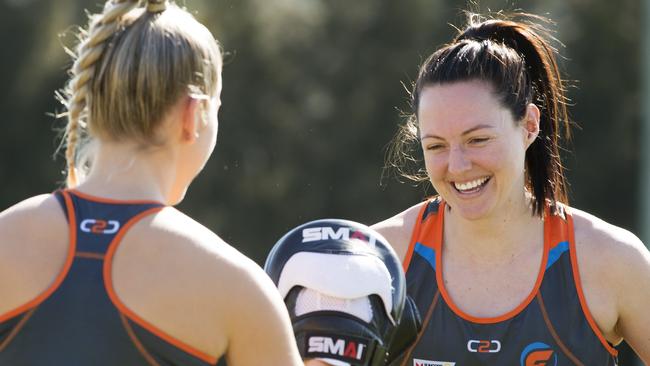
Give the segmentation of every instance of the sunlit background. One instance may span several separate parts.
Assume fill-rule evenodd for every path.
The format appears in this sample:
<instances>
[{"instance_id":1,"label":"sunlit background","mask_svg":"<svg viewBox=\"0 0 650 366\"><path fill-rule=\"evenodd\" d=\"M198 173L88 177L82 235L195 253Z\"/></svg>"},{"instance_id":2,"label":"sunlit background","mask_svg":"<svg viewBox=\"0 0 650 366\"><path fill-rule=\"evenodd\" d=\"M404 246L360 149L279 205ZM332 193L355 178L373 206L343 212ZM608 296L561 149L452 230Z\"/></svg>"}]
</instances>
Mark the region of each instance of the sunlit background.
<instances>
[{"instance_id":1,"label":"sunlit background","mask_svg":"<svg viewBox=\"0 0 650 366\"><path fill-rule=\"evenodd\" d=\"M219 139L215 153L179 208L196 218L261 265L270 247L285 231L308 220L326 217L348 218L370 224L393 215L433 193L429 187L403 183L382 168L387 145L408 108L408 94L403 85L410 86L421 60L454 35L453 25L462 26L465 2L446 0L188 0L184 2L212 31L226 52ZM559 0L515 1L480 1L479 10L520 9L554 19L555 36L560 40L561 67L570 81L571 115L578 126L563 158L569 173L571 204L646 238L648 188L650 169L643 170L644 133L642 118L650 109L644 80L650 80L646 69L650 60L646 26L642 16L650 12L643 0ZM0 168L0 206L1 210L26 197L58 188L62 181L63 158L52 159L58 142L55 130L64 124L51 116L62 109L54 100L54 91L63 86L70 61L63 48L74 44L76 26L85 24L85 10L100 11L102 0L0 0L0 84L3 139ZM620 359L622 366L638 365L624 344Z\"/></svg>"}]
</instances>

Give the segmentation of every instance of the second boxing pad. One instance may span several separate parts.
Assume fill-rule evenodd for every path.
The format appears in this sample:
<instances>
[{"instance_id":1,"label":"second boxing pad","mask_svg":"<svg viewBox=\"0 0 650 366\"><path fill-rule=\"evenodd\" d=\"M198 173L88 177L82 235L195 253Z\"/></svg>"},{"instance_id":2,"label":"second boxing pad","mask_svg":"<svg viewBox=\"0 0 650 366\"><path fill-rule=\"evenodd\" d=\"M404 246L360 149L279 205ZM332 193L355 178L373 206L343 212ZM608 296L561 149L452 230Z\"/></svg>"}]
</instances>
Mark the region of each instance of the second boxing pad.
<instances>
[{"instance_id":1,"label":"second boxing pad","mask_svg":"<svg viewBox=\"0 0 650 366\"><path fill-rule=\"evenodd\" d=\"M265 269L278 288L288 308L299 349L303 358L323 358L355 365L381 366L386 364L389 343L402 316L405 302L405 277L396 254L381 235L365 225L345 220L327 219L309 222L290 231L277 242L266 260Z\"/></svg>"}]
</instances>

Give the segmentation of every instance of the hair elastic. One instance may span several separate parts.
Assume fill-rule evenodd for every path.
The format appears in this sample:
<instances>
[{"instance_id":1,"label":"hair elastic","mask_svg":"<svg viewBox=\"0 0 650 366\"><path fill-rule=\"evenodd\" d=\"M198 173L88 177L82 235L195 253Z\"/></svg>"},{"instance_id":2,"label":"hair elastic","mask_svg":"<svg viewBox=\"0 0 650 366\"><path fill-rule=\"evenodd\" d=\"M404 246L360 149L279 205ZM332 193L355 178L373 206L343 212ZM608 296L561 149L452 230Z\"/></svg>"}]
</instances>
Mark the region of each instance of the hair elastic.
<instances>
[{"instance_id":1,"label":"hair elastic","mask_svg":"<svg viewBox=\"0 0 650 366\"><path fill-rule=\"evenodd\" d=\"M165 11L167 8L167 0L147 0L147 6L146 8L148 12L153 13L157 13Z\"/></svg>"}]
</instances>

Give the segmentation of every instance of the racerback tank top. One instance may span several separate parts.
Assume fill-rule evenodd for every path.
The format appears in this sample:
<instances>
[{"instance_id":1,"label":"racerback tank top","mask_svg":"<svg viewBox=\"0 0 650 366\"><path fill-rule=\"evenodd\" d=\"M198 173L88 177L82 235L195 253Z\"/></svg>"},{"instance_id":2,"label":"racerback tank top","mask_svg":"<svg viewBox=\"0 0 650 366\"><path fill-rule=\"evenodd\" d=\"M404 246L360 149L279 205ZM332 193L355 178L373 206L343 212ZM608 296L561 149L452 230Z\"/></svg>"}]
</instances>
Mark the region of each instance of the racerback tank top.
<instances>
[{"instance_id":1,"label":"racerback tank top","mask_svg":"<svg viewBox=\"0 0 650 366\"><path fill-rule=\"evenodd\" d=\"M584 366L617 366L617 352L604 338L593 319L586 305L580 282L575 248L572 217L561 205L555 210L546 207L544 221L544 252L535 287L522 303L510 312L494 318L477 318L465 313L455 306L444 286L441 268L442 239L445 203L437 196L425 204L419 214L404 263L409 295L414 299L423 319L423 328L415 343L409 350L402 364L411 366L480 366L484 365L557 366L577 365Z\"/></svg>"},{"instance_id":2,"label":"racerback tank top","mask_svg":"<svg viewBox=\"0 0 650 366\"><path fill-rule=\"evenodd\" d=\"M50 287L31 301L0 316L0 365L23 366L80 365L107 366L121 365L125 366L150 365L169 366L174 365L201 366L218 364L216 359L175 339L157 328L126 307L115 293L112 286L111 271L112 258L122 238L132 225L141 219L162 209L164 205L156 202L134 201L114 201L89 196L73 190L63 190L54 193L65 212L69 225L70 242L68 256L63 269Z\"/></svg>"}]
</instances>

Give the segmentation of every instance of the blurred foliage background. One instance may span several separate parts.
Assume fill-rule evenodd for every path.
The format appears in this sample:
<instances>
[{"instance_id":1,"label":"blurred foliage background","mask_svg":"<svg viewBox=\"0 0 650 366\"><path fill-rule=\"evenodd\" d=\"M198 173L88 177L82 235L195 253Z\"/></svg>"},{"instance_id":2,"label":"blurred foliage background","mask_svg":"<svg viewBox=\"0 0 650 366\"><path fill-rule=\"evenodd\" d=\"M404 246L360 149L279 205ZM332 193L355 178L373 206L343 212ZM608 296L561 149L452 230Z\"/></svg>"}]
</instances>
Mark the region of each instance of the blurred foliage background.
<instances>
[{"instance_id":1,"label":"blurred foliage background","mask_svg":"<svg viewBox=\"0 0 650 366\"><path fill-rule=\"evenodd\" d=\"M210 28L225 50L224 86L218 147L204 171L196 180L180 207L261 265L273 243L289 229L308 220L327 217L346 218L370 224L393 215L434 192L429 187L403 183L383 170L386 147L408 107L408 94L403 85L410 86L421 61L455 34L452 25L463 26L465 2L454 0L179 0ZM596 1L592 0L484 0L473 7L481 11L518 9L549 17L557 23L555 36L565 44L560 49L562 70L573 85L569 90L572 117L578 126L564 156L569 175L571 204L638 234L638 176L641 116L640 95L641 0ZM54 100L54 90L63 87L71 61L62 47L74 45L76 26L86 25L85 11L101 11L101 0L0 0L0 42L4 49L0 62L0 102L5 140L0 157L0 206L1 210L29 196L58 188L62 183L63 158L52 156L58 142L55 131L64 125L52 116L63 109ZM622 345L621 366L637 364L626 346Z\"/></svg>"}]
</instances>

